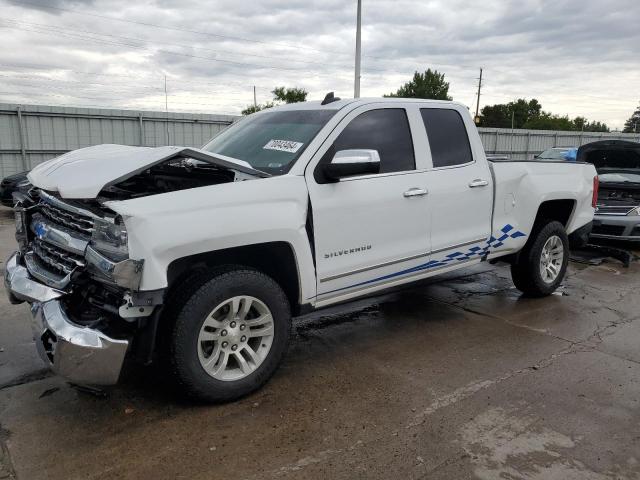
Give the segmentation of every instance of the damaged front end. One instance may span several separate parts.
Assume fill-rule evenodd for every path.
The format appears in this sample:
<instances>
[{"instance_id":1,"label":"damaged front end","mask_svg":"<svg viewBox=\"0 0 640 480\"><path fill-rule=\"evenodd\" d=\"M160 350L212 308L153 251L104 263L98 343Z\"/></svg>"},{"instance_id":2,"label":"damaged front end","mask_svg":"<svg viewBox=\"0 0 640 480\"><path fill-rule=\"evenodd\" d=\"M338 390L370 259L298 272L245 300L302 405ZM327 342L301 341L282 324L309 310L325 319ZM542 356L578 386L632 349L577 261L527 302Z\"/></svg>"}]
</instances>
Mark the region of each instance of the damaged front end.
<instances>
[{"instance_id":1,"label":"damaged front end","mask_svg":"<svg viewBox=\"0 0 640 480\"><path fill-rule=\"evenodd\" d=\"M151 313L146 304L136 317L120 315L120 309L134 309L131 292L138 290L144 261L128 258L126 250L126 230L117 215L100 208L93 202L68 202L35 188L23 197L15 209L16 235L20 250L12 255L6 265L5 282L12 303L30 302L32 306L34 338L41 357L56 372L73 382L100 385L116 383L130 344Z\"/></svg>"},{"instance_id":2,"label":"damaged front end","mask_svg":"<svg viewBox=\"0 0 640 480\"><path fill-rule=\"evenodd\" d=\"M150 362L154 351L158 321L164 298L164 290L141 291L144 258L130 258L125 219L107 206L119 201L265 176L247 167L195 150L173 147L153 149L108 145L79 150L37 166L28 176L34 187L21 195L15 208L16 236L19 248L6 263L5 282L11 303L29 302L32 306L34 337L40 355L58 374L77 384L104 385L117 383L125 356L134 356L146 363ZM123 162L126 155L130 160L128 165Z\"/></svg>"}]
</instances>

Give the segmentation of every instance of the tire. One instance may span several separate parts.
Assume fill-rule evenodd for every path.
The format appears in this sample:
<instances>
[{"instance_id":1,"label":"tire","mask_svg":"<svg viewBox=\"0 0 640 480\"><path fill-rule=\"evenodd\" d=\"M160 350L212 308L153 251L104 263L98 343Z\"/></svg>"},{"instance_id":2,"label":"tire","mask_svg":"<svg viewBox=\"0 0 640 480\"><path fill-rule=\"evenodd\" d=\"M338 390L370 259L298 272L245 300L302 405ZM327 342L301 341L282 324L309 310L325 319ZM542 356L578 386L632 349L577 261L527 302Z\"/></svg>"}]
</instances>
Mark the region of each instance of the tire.
<instances>
[{"instance_id":1,"label":"tire","mask_svg":"<svg viewBox=\"0 0 640 480\"><path fill-rule=\"evenodd\" d=\"M171 329L168 348L169 365L180 391L193 399L208 402L226 402L240 398L260 388L275 373L288 347L291 327L291 316L289 302L281 287L272 279L259 271L242 267L226 267L215 272L190 295L186 293L182 305L177 305L177 314Z\"/></svg>"},{"instance_id":2,"label":"tire","mask_svg":"<svg viewBox=\"0 0 640 480\"><path fill-rule=\"evenodd\" d=\"M534 297L542 297L547 296L554 292L564 279L569 259L569 240L564 226L559 221L546 221L535 225L530 238L517 259L511 266L512 279L517 289L527 296ZM547 266L552 256L552 266L547 269L542 266L543 261ZM547 250L546 246L556 245L558 248ZM561 258L557 257L560 246L562 251ZM555 252L550 256L546 256L544 252ZM556 271L555 276L549 273Z\"/></svg>"}]
</instances>

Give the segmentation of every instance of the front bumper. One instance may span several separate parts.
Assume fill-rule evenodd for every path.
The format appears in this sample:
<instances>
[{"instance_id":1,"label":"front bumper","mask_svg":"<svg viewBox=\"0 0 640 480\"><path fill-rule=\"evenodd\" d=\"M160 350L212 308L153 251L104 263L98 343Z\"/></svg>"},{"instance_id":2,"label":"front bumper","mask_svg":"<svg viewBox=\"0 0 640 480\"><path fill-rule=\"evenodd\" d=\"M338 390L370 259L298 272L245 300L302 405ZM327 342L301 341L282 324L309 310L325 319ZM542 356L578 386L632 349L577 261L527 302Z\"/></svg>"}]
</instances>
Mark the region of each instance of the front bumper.
<instances>
[{"instance_id":1,"label":"front bumper","mask_svg":"<svg viewBox=\"0 0 640 480\"><path fill-rule=\"evenodd\" d=\"M16 252L7 260L4 278L5 287L11 303L16 304L26 301L31 303L36 302L45 302L56 299L65 294L65 292L45 285L32 279L28 271L20 262L20 254Z\"/></svg>"},{"instance_id":2,"label":"front bumper","mask_svg":"<svg viewBox=\"0 0 640 480\"><path fill-rule=\"evenodd\" d=\"M129 344L128 340L114 339L98 330L74 324L68 317L60 300L65 292L48 287L32 279L25 268L20 263L19 254L15 253L6 264L5 283L10 300L14 303L25 301L32 303L32 329L38 353L54 372L74 383L94 385L111 385L117 383Z\"/></svg>"},{"instance_id":3,"label":"front bumper","mask_svg":"<svg viewBox=\"0 0 640 480\"><path fill-rule=\"evenodd\" d=\"M616 240L636 241L640 241L640 216L598 215L594 215L593 228L591 237L596 238Z\"/></svg>"}]
</instances>

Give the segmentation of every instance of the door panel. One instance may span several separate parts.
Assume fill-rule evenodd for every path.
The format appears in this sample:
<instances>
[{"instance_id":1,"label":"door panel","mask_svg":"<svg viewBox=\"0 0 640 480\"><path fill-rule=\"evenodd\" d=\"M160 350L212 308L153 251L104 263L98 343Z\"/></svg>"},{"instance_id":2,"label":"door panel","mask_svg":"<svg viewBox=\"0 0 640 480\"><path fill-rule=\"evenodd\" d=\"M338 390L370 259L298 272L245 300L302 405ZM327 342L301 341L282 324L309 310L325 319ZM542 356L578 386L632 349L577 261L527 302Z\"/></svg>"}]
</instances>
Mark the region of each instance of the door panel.
<instances>
[{"instance_id":1,"label":"door panel","mask_svg":"<svg viewBox=\"0 0 640 480\"><path fill-rule=\"evenodd\" d=\"M404 193L426 188L427 174L423 172L409 173L369 177L330 184L319 184L309 185L313 212L318 282L318 294L336 293L342 290L375 283L375 279L393 274L427 261L429 257L428 212L429 195L411 195L406 197Z\"/></svg>"},{"instance_id":2,"label":"door panel","mask_svg":"<svg viewBox=\"0 0 640 480\"><path fill-rule=\"evenodd\" d=\"M420 108L424 129L427 135L434 169L429 174L428 187L430 191L431 231L431 249L435 260L445 258L437 253L452 249L461 253L471 253L468 248L474 248L473 252L480 252L477 247L484 246L483 242L490 234L493 203L493 192L492 177L486 160L474 157L467 131L474 127L466 111L464 117L454 108Z\"/></svg>"},{"instance_id":3,"label":"door panel","mask_svg":"<svg viewBox=\"0 0 640 480\"><path fill-rule=\"evenodd\" d=\"M460 246L459 251L465 251L464 246L482 243L490 235L490 222L493 198L492 181L488 171L478 167L478 163L474 163L460 167L429 171L428 186L429 190L431 219L431 248L434 255L453 246ZM470 187L469 184L477 180L487 181L485 186Z\"/></svg>"},{"instance_id":4,"label":"door panel","mask_svg":"<svg viewBox=\"0 0 640 480\"><path fill-rule=\"evenodd\" d=\"M326 298L385 281L386 277L428 261L429 247L429 196L427 192L427 177L424 170L416 170L416 153L409 123L416 124L417 111L413 110L409 118L404 105L378 105L361 106L346 116L317 154L316 160L305 172L313 213L318 294ZM363 149L376 150L380 155L380 174L344 178L334 183L327 182L322 166L331 161L336 152L350 149Z\"/></svg>"}]
</instances>

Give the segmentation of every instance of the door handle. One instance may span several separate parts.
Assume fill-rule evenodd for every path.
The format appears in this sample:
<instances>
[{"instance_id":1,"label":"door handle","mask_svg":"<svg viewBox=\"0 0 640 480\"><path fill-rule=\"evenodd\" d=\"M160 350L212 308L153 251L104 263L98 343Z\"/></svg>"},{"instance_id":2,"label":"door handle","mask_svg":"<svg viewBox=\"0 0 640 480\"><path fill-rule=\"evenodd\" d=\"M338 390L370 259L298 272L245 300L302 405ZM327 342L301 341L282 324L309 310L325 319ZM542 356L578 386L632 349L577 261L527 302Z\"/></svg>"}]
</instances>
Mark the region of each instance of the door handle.
<instances>
[{"instance_id":1,"label":"door handle","mask_svg":"<svg viewBox=\"0 0 640 480\"><path fill-rule=\"evenodd\" d=\"M427 194L429 192L425 189L417 188L412 188L402 194L406 198L418 196L423 196Z\"/></svg>"},{"instance_id":2,"label":"door handle","mask_svg":"<svg viewBox=\"0 0 640 480\"><path fill-rule=\"evenodd\" d=\"M488 181L481 179L476 179L472 181L471 181L468 186L471 188L482 187L486 186L490 183Z\"/></svg>"}]
</instances>

